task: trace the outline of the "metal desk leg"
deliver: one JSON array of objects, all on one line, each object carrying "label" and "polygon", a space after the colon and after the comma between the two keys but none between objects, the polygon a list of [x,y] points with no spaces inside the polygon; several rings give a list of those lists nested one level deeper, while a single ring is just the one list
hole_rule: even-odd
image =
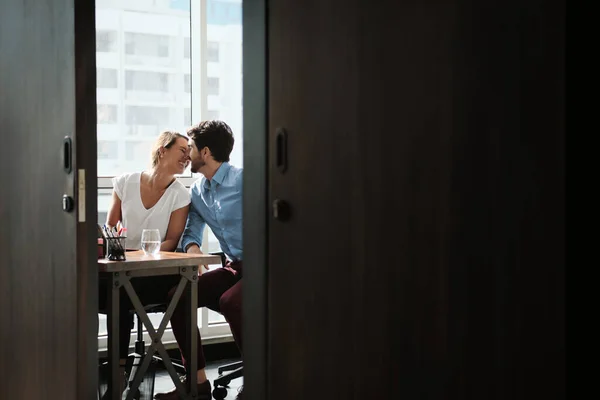
[{"label": "metal desk leg", "polygon": [[197,399],[197,348],[198,344],[197,337],[197,333],[198,327],[197,323],[198,295],[197,291],[198,273],[198,267],[193,267],[192,270],[191,276],[188,275],[189,283],[189,301],[186,306],[186,314],[189,318],[186,321],[186,329],[188,330],[187,347],[191,353],[185,355],[187,362],[186,374],[187,376],[188,391],[191,399]]},{"label": "metal desk leg", "polygon": [[119,374],[119,302],[120,288],[119,273],[115,272],[110,274],[108,281],[107,289],[108,311],[110,315],[107,319],[108,337],[108,357],[109,375],[107,392],[111,396],[108,398],[115,400],[121,398],[121,393],[119,393],[120,381],[122,378]]},{"label": "metal desk leg", "polygon": [[157,331],[152,324],[143,306],[129,281],[125,282],[124,287],[131,300],[134,307],[146,329],[150,337],[151,343],[149,348],[145,355],[141,364],[138,368],[129,392],[128,392],[126,400],[131,400],[136,392],[147,369],[153,357],[154,352],[157,351],[161,356],[168,372],[181,395],[185,397],[187,395],[184,387],[179,379],[168,354],[161,340],[162,336],[186,285],[186,278],[182,277],[174,295],[169,304]]}]

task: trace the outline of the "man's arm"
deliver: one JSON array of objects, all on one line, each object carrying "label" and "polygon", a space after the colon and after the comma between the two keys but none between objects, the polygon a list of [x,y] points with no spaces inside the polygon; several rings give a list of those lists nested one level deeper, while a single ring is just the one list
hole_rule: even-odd
[{"label": "man's arm", "polygon": [[206,225],[205,221],[199,213],[192,202],[190,206],[186,224],[183,235],[182,242],[182,248],[184,252],[196,253],[200,251],[200,246],[202,245],[203,233]]},{"label": "man's arm", "polygon": [[[203,254],[200,248],[202,244],[203,233],[206,225],[205,221],[194,206],[193,201],[190,205],[187,221],[182,240],[182,248],[184,253],[199,254]],[[206,270],[209,269],[207,265],[203,265]]]}]

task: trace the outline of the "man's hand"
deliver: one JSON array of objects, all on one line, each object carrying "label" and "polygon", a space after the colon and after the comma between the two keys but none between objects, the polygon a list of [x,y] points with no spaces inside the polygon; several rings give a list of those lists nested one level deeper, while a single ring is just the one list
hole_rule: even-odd
[{"label": "man's hand", "polygon": [[[186,253],[195,254],[203,254],[200,248],[197,244],[190,244],[186,249]],[[203,266],[207,271],[209,270],[208,265],[203,265]]]},{"label": "man's hand", "polygon": [[186,253],[197,254],[203,254],[200,249],[198,245],[194,243],[191,243],[191,244],[187,246],[185,251]]}]

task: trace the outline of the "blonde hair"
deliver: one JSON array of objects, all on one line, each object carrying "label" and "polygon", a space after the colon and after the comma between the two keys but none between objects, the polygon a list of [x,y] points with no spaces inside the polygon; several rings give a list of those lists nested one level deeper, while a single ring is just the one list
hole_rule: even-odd
[{"label": "blonde hair", "polygon": [[152,148],[151,155],[151,164],[154,169],[158,163],[161,148],[169,148],[175,143],[178,138],[184,138],[188,142],[189,138],[177,132],[171,131],[162,131],[159,136],[155,142]]}]

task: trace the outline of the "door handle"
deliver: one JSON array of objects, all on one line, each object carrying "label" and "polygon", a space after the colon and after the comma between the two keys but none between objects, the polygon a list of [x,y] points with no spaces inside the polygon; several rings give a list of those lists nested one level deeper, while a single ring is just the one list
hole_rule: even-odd
[{"label": "door handle", "polygon": [[70,137],[66,136],[63,140],[63,169],[66,174],[69,174],[72,170],[72,142]]},{"label": "door handle", "polygon": [[[72,170],[72,142],[70,136],[64,136],[62,143],[62,164],[63,170],[66,174],[70,174]],[[62,198],[62,211],[69,213],[74,209],[74,201],[73,197],[65,193]]]},{"label": "door handle", "polygon": [[64,194],[62,200],[62,210],[65,212],[69,213],[73,210],[74,206],[74,201],[72,197],[67,195],[68,194]]},{"label": "door handle", "polygon": [[282,174],[287,170],[287,131],[283,128],[278,128],[276,135],[276,166]]},{"label": "door handle", "polygon": [[272,204],[272,214],[274,218],[278,220],[283,222],[288,221],[291,217],[291,209],[290,205],[286,201],[279,199],[275,199]]}]

